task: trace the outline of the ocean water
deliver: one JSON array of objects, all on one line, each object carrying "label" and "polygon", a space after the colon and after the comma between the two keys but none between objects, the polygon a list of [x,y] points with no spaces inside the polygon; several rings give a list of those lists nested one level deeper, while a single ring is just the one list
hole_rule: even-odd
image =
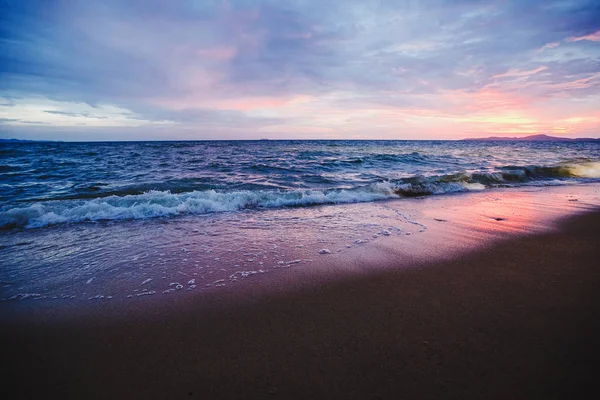
[{"label": "ocean water", "polygon": [[0,143],[0,229],[40,228],[58,224],[113,220],[131,220],[259,209],[377,201],[386,199],[482,190],[497,187],[528,185],[553,185],[594,181],[600,179],[600,142],[478,142],[445,141],[216,141],[208,142],[64,143]]},{"label": "ocean water", "polygon": [[[459,192],[477,192],[469,196],[453,196],[460,203],[478,195],[479,204],[498,203],[497,188],[523,187],[523,191],[546,192],[548,186],[590,186],[590,200],[568,201],[562,193],[560,207],[580,207],[598,203],[597,184],[600,180],[600,142],[502,142],[350,141],[238,141],[228,142],[51,143],[0,143],[0,301],[32,300],[69,302],[118,301],[147,297],[176,296],[189,291],[212,290],[224,286],[239,285],[269,273],[303,267],[339,254],[343,255],[374,242],[396,239],[410,241],[429,233],[419,209]],[[544,210],[533,200],[526,200],[532,219]]]}]

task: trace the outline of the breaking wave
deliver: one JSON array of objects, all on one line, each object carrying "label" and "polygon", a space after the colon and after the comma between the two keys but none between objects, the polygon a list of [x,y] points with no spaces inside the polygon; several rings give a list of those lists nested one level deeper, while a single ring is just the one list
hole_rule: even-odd
[{"label": "breaking wave", "polygon": [[[168,191],[150,191],[138,195],[112,196],[82,201],[52,201],[37,203],[27,207],[10,209],[0,214],[0,228],[7,229],[20,227],[35,228],[64,223],[91,221],[140,219],[191,214],[202,214],[220,212],[229,212],[250,209],[309,206],[316,205],[367,202],[392,198],[397,198],[403,187],[389,182],[380,183],[353,189],[271,191],[243,191],[221,192],[211,190],[174,194]],[[448,183],[433,186],[429,185],[425,190],[432,194],[478,189],[471,184],[457,183]]]},{"label": "breaking wave", "polygon": [[588,162],[584,163],[549,167],[531,166],[508,166],[499,168],[494,172],[469,172],[432,176],[416,176],[393,181],[386,181],[348,189],[246,190],[229,191],[197,190],[181,193],[173,193],[168,190],[149,190],[140,194],[113,195],[88,199],[42,201],[28,206],[5,209],[0,214],[0,229],[23,228],[38,228],[56,224],[92,221],[128,220],[181,215],[239,211],[247,209],[312,206],[316,205],[367,202],[386,199],[481,190],[491,187],[503,187],[524,184],[543,184],[572,181],[564,178],[600,178],[600,162]]}]

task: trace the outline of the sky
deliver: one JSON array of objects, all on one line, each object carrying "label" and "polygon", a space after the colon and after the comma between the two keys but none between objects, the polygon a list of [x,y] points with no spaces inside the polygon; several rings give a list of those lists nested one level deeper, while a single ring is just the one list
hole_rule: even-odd
[{"label": "sky", "polygon": [[600,0],[490,1],[460,0],[129,0],[0,0],[0,138],[71,140],[294,139],[456,139],[487,136],[523,136],[540,133],[569,137],[600,137]]}]

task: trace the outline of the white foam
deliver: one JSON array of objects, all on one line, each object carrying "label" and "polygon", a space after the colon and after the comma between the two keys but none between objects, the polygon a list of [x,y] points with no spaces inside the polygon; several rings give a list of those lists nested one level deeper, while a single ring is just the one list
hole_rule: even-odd
[{"label": "white foam", "polygon": [[590,163],[585,163],[570,165],[567,168],[571,174],[578,177],[587,178],[600,178],[600,162],[588,162]]},{"label": "white foam", "polygon": [[[111,196],[86,200],[69,200],[40,202],[26,207],[11,208],[0,212],[0,228],[11,227],[38,228],[56,224],[89,221],[143,219],[157,217],[165,217],[186,214],[201,214],[221,212],[229,212],[255,208],[268,208],[330,204],[368,202],[406,195],[422,195],[485,190],[485,184],[470,181],[474,175],[465,173],[464,180],[448,181],[444,176],[420,177],[411,183],[395,183],[387,181],[350,189],[315,190],[308,189],[286,190],[229,191],[225,192],[211,190],[180,193],[152,190],[138,195]],[[572,176],[584,178],[600,178],[600,162],[588,162],[561,166]],[[477,175],[483,175],[493,182],[505,182],[501,172],[482,172]],[[521,174],[526,178],[525,171],[517,168],[511,174]],[[189,248],[183,247],[182,252],[188,252]],[[535,181],[541,185],[545,180]]]},{"label": "white foam", "polygon": [[153,290],[151,291],[147,291],[136,294],[137,297],[148,295],[152,295],[156,293],[157,292]]},{"label": "white foam", "polygon": [[19,293],[9,298],[9,300],[25,300],[31,298],[38,298],[42,295],[38,293]]},{"label": "white foam", "polygon": [[[386,182],[358,189],[322,191],[318,190],[270,191],[249,191],[219,192],[212,190],[173,194],[168,191],[149,191],[140,195],[112,196],[83,201],[53,201],[34,204],[28,207],[10,209],[0,214],[0,226],[16,226],[28,228],[37,228],[61,223],[91,221],[139,219],[187,214],[198,214],[233,211],[258,207],[269,208],[291,206],[364,202],[395,197],[392,184]],[[189,249],[183,248],[184,253]]]},{"label": "white foam", "polygon": [[[260,269],[261,270],[251,271],[237,271],[229,276],[230,279],[237,279],[238,275],[242,278],[247,278],[247,277],[265,272],[264,270]],[[215,281],[218,282],[220,281]]]},{"label": "white foam", "polygon": [[398,185],[395,190],[400,193],[410,193],[418,195],[419,194],[432,194],[437,195],[449,193],[454,193],[468,191],[478,191],[486,189],[485,185],[476,182],[472,183],[466,182],[437,182],[434,181],[430,182],[424,182],[417,184],[407,183]]}]

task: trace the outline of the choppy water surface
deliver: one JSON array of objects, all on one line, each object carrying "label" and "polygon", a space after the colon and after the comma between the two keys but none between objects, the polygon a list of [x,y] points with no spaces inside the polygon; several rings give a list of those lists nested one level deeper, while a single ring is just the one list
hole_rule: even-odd
[{"label": "choppy water surface", "polygon": [[[417,201],[402,198],[471,191],[487,196],[486,189],[524,185],[539,192],[538,186],[599,182],[600,174],[600,144],[592,142],[538,143],[307,141],[261,141],[247,142],[52,143],[1,143],[0,151],[0,300],[46,299],[109,300],[155,295],[159,296],[242,283],[247,278],[291,267],[299,267],[390,237],[412,238],[427,234],[427,227],[407,204]],[[572,208],[585,203],[561,199]]]},{"label": "choppy water surface", "polygon": [[501,186],[562,184],[572,182],[593,181],[600,178],[600,142],[493,142],[375,141],[228,141],[220,142],[57,143],[0,143],[0,229],[34,228],[57,224],[105,220],[128,220],[253,209],[374,201],[383,199],[484,189]]}]

